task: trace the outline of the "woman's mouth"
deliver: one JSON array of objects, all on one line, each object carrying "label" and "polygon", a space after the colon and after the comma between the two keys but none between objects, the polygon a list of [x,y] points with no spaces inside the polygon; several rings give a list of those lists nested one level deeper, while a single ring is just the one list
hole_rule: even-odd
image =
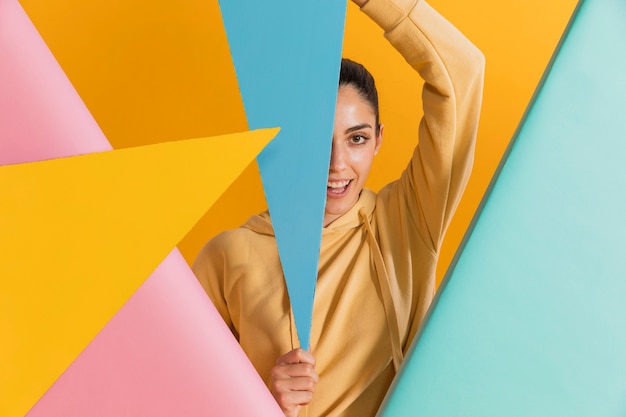
[{"label": "woman's mouth", "polygon": [[327,186],[327,196],[334,197],[343,197],[347,192],[351,184],[352,180],[338,180],[336,181],[328,181]]}]

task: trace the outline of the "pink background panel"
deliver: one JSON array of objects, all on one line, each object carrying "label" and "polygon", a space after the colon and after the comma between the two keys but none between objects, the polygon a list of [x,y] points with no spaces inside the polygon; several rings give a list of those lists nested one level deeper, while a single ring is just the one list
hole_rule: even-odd
[{"label": "pink background panel", "polygon": [[111,146],[22,8],[16,0],[0,0],[0,165],[35,161],[100,151],[110,150]]},{"label": "pink background panel", "polygon": [[151,277],[131,298],[28,414],[27,417],[140,416],[242,416],[261,415],[270,417],[283,415],[267,389],[179,253],[175,251],[158,268]]}]

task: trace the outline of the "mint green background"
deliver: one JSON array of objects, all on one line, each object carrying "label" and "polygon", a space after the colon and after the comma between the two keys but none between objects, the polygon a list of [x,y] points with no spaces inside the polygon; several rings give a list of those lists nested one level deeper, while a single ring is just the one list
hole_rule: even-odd
[{"label": "mint green background", "polygon": [[434,309],[401,373],[394,391],[380,413],[384,416],[508,417],[519,416],[626,416],[626,202],[626,0],[584,0],[521,129],[453,269],[449,273]]}]

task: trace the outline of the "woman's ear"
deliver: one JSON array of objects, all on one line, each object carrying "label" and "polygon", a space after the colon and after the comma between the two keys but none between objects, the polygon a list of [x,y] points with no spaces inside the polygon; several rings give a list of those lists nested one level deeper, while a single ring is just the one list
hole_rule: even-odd
[{"label": "woman's ear", "polygon": [[382,124],[380,124],[379,132],[376,138],[375,150],[374,152],[375,156],[378,152],[382,144],[384,129],[384,125]]}]

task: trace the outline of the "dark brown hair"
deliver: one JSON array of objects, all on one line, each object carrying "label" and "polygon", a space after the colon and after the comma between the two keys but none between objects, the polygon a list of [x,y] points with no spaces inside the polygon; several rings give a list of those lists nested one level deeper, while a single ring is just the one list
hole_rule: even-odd
[{"label": "dark brown hair", "polygon": [[376,129],[376,133],[378,136],[380,129],[378,95],[374,79],[370,72],[361,64],[346,58],[342,58],[339,81],[339,87],[349,85],[356,89],[359,94],[364,100],[370,104],[375,114]]}]

